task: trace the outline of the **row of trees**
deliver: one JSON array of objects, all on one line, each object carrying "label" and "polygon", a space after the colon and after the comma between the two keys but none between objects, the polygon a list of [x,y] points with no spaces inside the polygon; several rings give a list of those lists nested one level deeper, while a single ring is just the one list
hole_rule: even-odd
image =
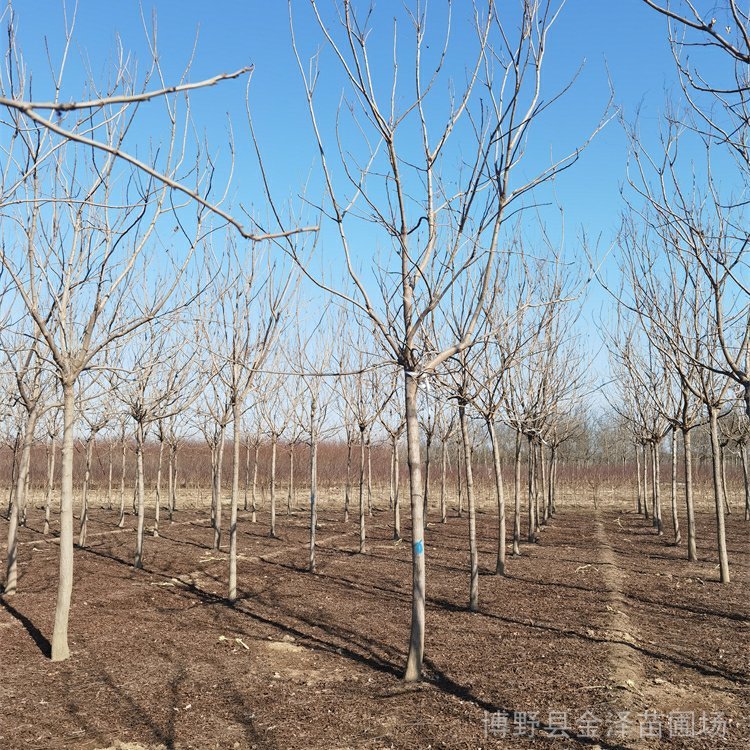
[{"label": "row of trees", "polygon": [[[719,10],[707,15],[690,2],[666,5],[645,1],[669,19],[669,37],[679,74],[680,101],[669,103],[657,146],[650,146],[637,125],[627,127],[631,157],[622,224],[618,239],[620,285],[611,288],[619,307],[617,331],[608,344],[619,389],[616,408],[630,427],[638,464],[639,499],[650,481],[653,488],[650,511],[656,529],[662,534],[659,444],[671,435],[671,512],[674,543],[682,543],[677,510],[677,455],[679,435],[682,443],[687,524],[687,557],[697,560],[693,496],[692,433],[701,423],[709,426],[720,577],[723,583],[730,579],[725,529],[726,483],[724,472],[724,448],[732,439],[739,448],[743,471],[747,475],[746,445],[750,411],[750,297],[748,293],[746,193],[750,175],[747,147],[748,127],[748,15],[732,0],[718,18]],[[745,496],[746,519],[750,500]]]},{"label": "row of trees", "polygon": [[[225,544],[221,481],[226,442],[232,429],[228,597],[237,597],[236,554],[243,418],[249,410],[267,423],[271,446],[271,534],[275,534],[274,470],[277,446],[290,421],[284,402],[300,403],[297,425],[310,444],[310,569],[315,571],[317,445],[333,426],[331,374],[338,375],[349,446],[359,445],[360,550],[366,550],[366,440],[377,423],[393,446],[394,528],[400,534],[397,443],[403,434],[406,446],[412,543],[412,619],[405,679],[421,678],[425,635],[425,512],[432,440],[450,425],[460,439],[470,547],[469,609],[479,602],[471,418],[484,424],[492,451],[498,525],[497,573],[505,571],[505,497],[497,425],[503,423],[515,430],[513,552],[518,554],[521,529],[522,444],[526,442],[529,540],[553,510],[558,448],[575,433],[577,405],[587,388],[575,330],[582,285],[562,251],[562,236],[546,227],[539,213],[553,180],[575,164],[587,142],[604,124],[551,160],[536,152],[537,129],[568,89],[548,90],[543,73],[549,37],[563,7],[549,0],[521,0],[513,6],[477,2],[454,48],[454,18],[429,16],[423,4],[388,21],[393,64],[382,65],[383,33],[376,13],[312,0],[291,12],[292,45],[304,92],[316,162],[302,199],[283,209],[248,113],[247,138],[259,176],[256,208],[236,207],[230,185],[235,142],[220,160],[198,133],[188,95],[199,88],[252,73],[247,69],[199,82],[166,82],[154,36],[149,38],[152,65],[140,82],[124,62],[105,89],[93,82],[77,102],[63,95],[63,69],[72,38],[70,29],[50,101],[34,101],[9,12],[8,65],[0,78],[5,133],[0,202],[2,214],[3,346],[23,427],[9,531],[7,593],[15,588],[17,532],[37,424],[55,410],[61,415],[60,575],[51,657],[67,659],[73,561],[73,468],[75,435],[95,438],[105,427],[114,393],[135,428],[138,530],[134,566],[142,566],[145,513],[144,445],[154,430],[171,452],[184,413],[201,414],[200,428],[212,451],[214,547]],[[712,181],[706,194],[686,196],[668,146],[662,167],[643,156],[633,139],[639,178],[630,181],[638,197],[622,236],[628,292],[617,291],[624,313],[635,310],[648,347],[625,321],[613,347],[618,364],[654,391],[659,369],[627,366],[645,351],[666,355],[672,377],[685,371],[691,393],[704,401],[714,426],[732,381],[744,387],[750,410],[750,382],[742,366],[748,351],[740,199],[724,201]],[[689,131],[708,145],[719,139],[743,165],[743,120],[723,128],[707,115]],[[715,27],[662,10],[745,64],[747,59]],[[694,291],[694,346],[668,308],[685,309],[680,285]],[[326,76],[344,96],[334,119],[320,93]],[[148,121],[149,145],[139,143],[139,113],[148,105],[160,116]],[[319,246],[340,261],[319,274],[314,252]],[[320,43],[306,51],[295,30],[317,28]],[[291,395],[268,378],[278,373],[296,375]],[[684,66],[685,93],[706,87]],[[709,214],[730,217],[716,226],[700,222]],[[744,87],[716,97],[745,96]],[[625,394],[618,408],[630,420]],[[720,541],[724,514],[716,512]],[[722,551],[722,581],[729,578]]]}]

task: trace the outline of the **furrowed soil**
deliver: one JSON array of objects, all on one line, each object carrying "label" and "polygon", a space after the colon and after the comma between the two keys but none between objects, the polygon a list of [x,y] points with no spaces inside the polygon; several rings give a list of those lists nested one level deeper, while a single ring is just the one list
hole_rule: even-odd
[{"label": "furrowed soil", "polygon": [[415,685],[402,682],[410,620],[410,543],[393,541],[390,513],[382,510],[367,518],[368,551],[358,555],[358,524],[325,507],[320,514],[316,575],[307,572],[307,515],[279,513],[277,539],[268,537],[268,515],[260,512],[256,525],[240,513],[238,578],[241,598],[233,605],[226,600],[227,553],[211,549],[213,534],[204,511],[179,510],[172,525],[162,517],[161,537],[146,539],[143,570],[133,570],[134,519],[128,515],[125,529],[116,529],[116,513],[92,509],[87,549],[76,549],[70,661],[53,664],[48,658],[55,603],[58,547],[54,535],[43,537],[38,509],[21,535],[19,594],[0,599],[0,750],[115,749],[122,750],[288,748],[336,749],[353,748],[745,748],[750,747],[750,526],[736,510],[727,520],[732,583],[718,584],[713,515],[698,514],[699,564],[687,563],[685,548],[669,545],[669,527],[661,538],[644,518],[623,510],[567,507],[559,511],[534,544],[522,544],[522,556],[507,559],[507,577],[495,576],[496,520],[492,513],[479,513],[480,612],[468,612],[468,520],[451,513],[446,525],[432,521],[427,531],[427,629],[425,681]]}]

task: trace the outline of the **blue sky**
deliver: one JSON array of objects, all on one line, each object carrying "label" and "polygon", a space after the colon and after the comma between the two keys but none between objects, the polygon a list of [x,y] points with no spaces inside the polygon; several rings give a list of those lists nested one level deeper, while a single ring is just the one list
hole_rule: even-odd
[{"label": "blue sky", "polygon": [[[315,159],[299,76],[291,49],[286,0],[216,0],[210,4],[199,0],[161,0],[143,5],[146,16],[156,13],[162,62],[168,79],[176,80],[190,56],[198,32],[197,50],[191,79],[198,79],[252,64],[256,66],[250,87],[254,119],[277,195],[282,197],[299,191]],[[547,91],[556,91],[586,62],[574,87],[536,131],[534,143],[539,154],[558,153],[581,142],[600,120],[609,98],[609,76],[614,87],[614,102],[631,119],[640,108],[641,129],[647,140],[655,137],[665,94],[675,87],[675,68],[668,45],[666,21],[637,0],[569,0],[550,38],[546,72]],[[620,125],[614,120],[601,132],[574,168],[561,176],[556,187],[557,197],[564,207],[568,253],[578,253],[577,240],[583,230],[592,238],[600,237],[602,250],[612,242],[622,207],[619,190],[624,178],[627,147]],[[80,97],[81,59],[88,59],[96,77],[104,73],[118,33],[126,50],[145,60],[144,33],[137,3],[79,0],[73,53],[62,98]],[[59,60],[63,26],[62,3],[57,0],[18,0],[15,4],[18,21],[18,34],[28,65],[34,74],[36,98],[47,98],[49,78],[44,46],[46,37],[53,61]],[[195,93],[192,100],[197,122],[206,129],[216,149],[225,138],[227,113],[231,116],[236,137],[240,145],[244,137],[244,82],[228,82],[211,90]],[[312,53],[321,39],[318,30],[310,23],[306,1],[294,0],[300,46]],[[249,203],[257,193],[257,176],[250,160],[238,157],[237,197]],[[319,102],[329,116],[335,111],[340,90],[324,60],[323,76],[331,76]],[[471,43],[461,24],[469,4],[456,1],[454,15],[456,50]],[[594,288],[589,296],[589,325],[599,318],[606,296]],[[399,0],[381,0],[375,5],[382,18],[388,18],[403,5]],[[433,15],[440,16],[444,3],[432,0]],[[148,138],[148,124],[135,132]],[[382,59],[387,60],[390,50],[384,46]]]}]

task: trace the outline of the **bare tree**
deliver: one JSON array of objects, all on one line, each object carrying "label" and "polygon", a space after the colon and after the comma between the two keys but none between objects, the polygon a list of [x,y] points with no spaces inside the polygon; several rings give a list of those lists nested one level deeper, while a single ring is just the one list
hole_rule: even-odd
[{"label": "bare tree", "polygon": [[21,330],[11,341],[3,339],[2,351],[15,381],[13,400],[22,414],[14,449],[14,465],[15,469],[17,448],[20,444],[20,455],[18,459],[18,469],[11,481],[14,489],[9,510],[9,518],[5,584],[3,591],[5,595],[14,595],[17,590],[18,562],[18,528],[25,518],[27,500],[26,493],[30,468],[31,451],[38,422],[48,404],[50,385],[41,354],[41,345],[34,332]]},{"label": "bare tree", "polygon": [[132,362],[120,363],[125,374],[118,389],[118,394],[135,423],[137,527],[134,567],[142,569],[145,521],[145,487],[144,450],[148,433],[162,421],[184,410],[192,395],[186,385],[193,376],[190,365],[191,352],[185,350],[179,336],[174,336],[173,321],[162,320],[157,323],[151,322],[143,328],[141,335],[131,341],[128,352],[133,358]]},{"label": "bare tree", "polygon": [[[296,23],[315,23],[346,84],[341,116],[354,122],[352,140],[341,139],[340,117],[330,138],[317,114],[316,95],[320,87],[318,64],[324,52],[315,55],[309,66],[295,36],[293,43],[305,89],[325,192],[324,214],[337,236],[353,291],[350,295],[318,278],[314,280],[365,315],[403,375],[412,523],[412,621],[405,679],[421,679],[425,628],[425,575],[423,491],[417,394],[419,381],[470,344],[484,305],[491,270],[509,205],[518,204],[533,189],[574,163],[579,149],[523,179],[513,179],[532,139],[533,125],[559,96],[542,96],[542,71],[549,33],[561,9],[549,1],[524,0],[517,13],[489,2],[473,9],[470,23],[477,33],[462,86],[457,89],[445,81],[451,74],[445,58],[451,41],[451,22],[435,37],[422,5],[392,21],[394,58],[390,70],[372,64],[370,31],[379,16],[371,12],[360,13],[347,1],[331,21],[313,0],[309,7],[310,17]],[[466,274],[474,274],[476,297],[466,300],[469,322],[461,339],[436,352],[421,350],[423,329],[439,311],[454,282]],[[360,271],[350,243],[365,215],[372,244],[388,248],[377,273],[379,300],[370,282]],[[400,19],[413,31],[413,69],[406,82],[400,76]],[[427,110],[447,113],[436,129]],[[456,158],[462,163],[457,171],[447,168]],[[438,98],[450,90],[448,101]]]}]

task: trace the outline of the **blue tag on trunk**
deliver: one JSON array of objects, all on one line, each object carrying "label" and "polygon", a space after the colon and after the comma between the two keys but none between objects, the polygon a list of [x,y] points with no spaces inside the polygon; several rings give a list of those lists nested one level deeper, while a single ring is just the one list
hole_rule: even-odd
[{"label": "blue tag on trunk", "polygon": [[422,540],[419,540],[413,543],[413,545],[415,554],[419,555],[423,554],[424,550],[424,545]]}]

